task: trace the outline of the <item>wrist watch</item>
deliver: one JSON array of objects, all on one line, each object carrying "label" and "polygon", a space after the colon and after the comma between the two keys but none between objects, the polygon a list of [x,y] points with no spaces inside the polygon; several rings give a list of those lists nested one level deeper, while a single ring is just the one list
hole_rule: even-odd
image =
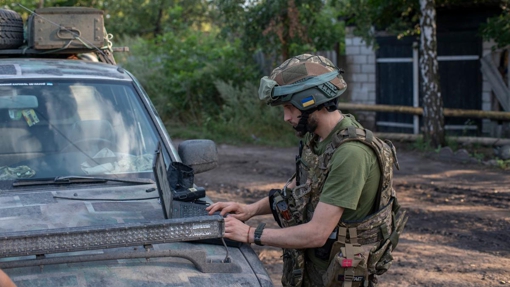
[{"label": "wrist watch", "polygon": [[260,223],[256,229],[254,233],[254,243],[260,246],[264,246],[263,245],[261,241],[261,237],[263,232],[264,226],[265,228],[266,223]]}]

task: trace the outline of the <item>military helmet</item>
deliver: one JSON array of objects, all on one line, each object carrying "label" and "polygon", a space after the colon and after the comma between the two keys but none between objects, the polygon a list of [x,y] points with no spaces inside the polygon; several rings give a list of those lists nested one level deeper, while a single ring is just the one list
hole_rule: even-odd
[{"label": "military helmet", "polygon": [[342,71],[335,66],[331,61],[322,56],[308,54],[304,54],[288,59],[272,71],[270,77],[262,77],[259,89],[259,98],[272,106],[284,104],[289,102],[302,111],[310,110],[337,98],[346,90],[347,86],[341,75]]}]

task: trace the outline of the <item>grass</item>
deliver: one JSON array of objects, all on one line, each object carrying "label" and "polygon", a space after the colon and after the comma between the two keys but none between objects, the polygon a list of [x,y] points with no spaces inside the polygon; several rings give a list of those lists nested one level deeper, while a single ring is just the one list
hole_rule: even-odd
[{"label": "grass", "polygon": [[508,160],[496,159],[496,160],[498,167],[505,170],[510,169],[510,160]]},{"label": "grass", "polygon": [[215,84],[224,102],[219,115],[207,117],[200,125],[191,123],[184,128],[178,128],[172,127],[169,129],[179,137],[206,137],[218,143],[223,143],[239,145],[240,144],[248,144],[267,145],[281,147],[295,146],[298,142],[293,131],[289,124],[283,121],[283,111],[281,107],[270,107],[261,102],[258,97],[258,87],[252,83],[248,82],[238,88],[229,83],[218,81]]},{"label": "grass", "polygon": [[[254,120],[252,124],[246,125],[235,124],[235,121],[230,124],[208,121],[204,126],[177,124],[168,124],[167,129],[171,137],[175,139],[208,139],[212,140],[218,144],[226,144],[239,146],[246,145],[255,145],[281,147],[294,147],[298,145],[299,140],[295,135],[290,125],[272,125],[261,123]],[[463,148],[467,150],[472,157],[476,159],[480,164],[484,161],[492,160],[496,160],[496,167],[505,170],[510,169],[510,160],[504,160],[495,158],[491,147],[484,146],[475,144],[466,146],[461,146],[451,138],[447,140],[453,152]],[[426,142],[421,138],[414,142],[400,142],[397,146],[397,150],[412,150],[425,153],[434,152],[439,152],[440,148],[434,149]]]},{"label": "grass", "polygon": [[265,146],[286,147],[292,147],[297,145],[299,140],[294,134],[294,132],[290,126],[286,127],[258,126],[242,126],[234,124],[224,124],[216,122],[209,122],[202,126],[178,124],[166,124],[167,130],[172,138],[181,139],[209,139],[214,141],[219,144],[244,145],[249,144]]}]

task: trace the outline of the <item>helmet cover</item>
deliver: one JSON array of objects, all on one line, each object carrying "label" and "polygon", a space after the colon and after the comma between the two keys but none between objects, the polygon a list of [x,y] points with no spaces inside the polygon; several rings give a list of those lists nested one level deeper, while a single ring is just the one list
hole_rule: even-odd
[{"label": "helmet cover", "polygon": [[301,110],[309,110],[338,97],[346,90],[347,86],[340,73],[341,71],[328,59],[322,56],[307,54],[302,54],[289,59],[273,70],[269,78],[275,81],[278,86],[282,86],[304,82],[314,77],[331,72],[337,71],[338,75],[328,82],[313,87],[293,94],[278,98],[273,98],[270,105],[280,105],[288,102],[292,103],[295,107]]}]

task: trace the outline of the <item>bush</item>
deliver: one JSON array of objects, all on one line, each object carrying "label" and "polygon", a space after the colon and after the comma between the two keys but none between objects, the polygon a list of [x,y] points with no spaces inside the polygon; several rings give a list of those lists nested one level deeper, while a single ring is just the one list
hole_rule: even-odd
[{"label": "bush", "polygon": [[219,116],[223,102],[214,83],[218,80],[229,81],[238,85],[248,81],[257,81],[260,77],[253,61],[242,52],[239,41],[230,42],[217,39],[216,33],[199,31],[192,29],[187,29],[180,34],[169,33],[152,40],[137,39],[136,43],[131,49],[133,54],[122,62],[141,82],[153,100],[165,123],[178,122],[189,124],[202,125],[206,119]]},{"label": "bush", "polygon": [[258,99],[258,84],[261,76],[252,62],[252,58],[242,53],[239,41],[228,43],[215,37],[215,33],[208,33],[189,30],[180,36],[171,34],[167,34],[155,40],[147,40],[140,38],[127,38],[122,40],[123,44],[129,46],[131,51],[130,55],[118,55],[117,61],[137,77],[150,96],[172,137],[183,138],[208,138],[218,142],[235,144],[250,143],[283,146],[295,145],[298,141],[291,127],[283,121],[283,110],[277,107],[268,107]]},{"label": "bush", "polygon": [[283,121],[283,109],[280,107],[272,107],[268,106],[258,98],[258,87],[250,82],[246,82],[243,87],[237,88],[231,84],[221,81],[215,83],[224,102],[223,111],[219,118],[218,124],[220,128],[216,128],[227,134],[234,134],[245,142],[251,142],[281,146],[295,145],[298,141],[290,125]]}]

